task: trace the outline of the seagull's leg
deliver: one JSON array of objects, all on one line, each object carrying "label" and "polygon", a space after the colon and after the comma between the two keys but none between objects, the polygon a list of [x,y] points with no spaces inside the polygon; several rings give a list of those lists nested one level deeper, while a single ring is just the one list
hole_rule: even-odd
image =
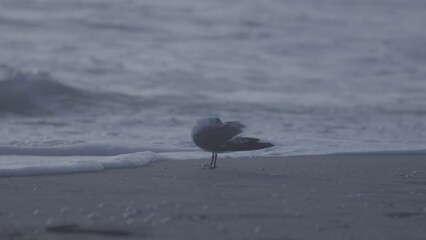
[{"label": "seagull's leg", "polygon": [[214,168],[214,165],[215,153],[212,153],[212,157],[211,162],[209,168],[212,169]]},{"label": "seagull's leg", "polygon": [[215,159],[214,160],[214,164],[213,168],[216,168],[217,154],[218,153],[214,153]]}]

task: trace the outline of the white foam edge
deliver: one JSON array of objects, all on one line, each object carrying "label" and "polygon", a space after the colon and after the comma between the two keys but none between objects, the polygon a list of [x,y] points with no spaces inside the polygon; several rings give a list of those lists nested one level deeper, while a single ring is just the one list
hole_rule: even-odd
[{"label": "white foam edge", "polygon": [[[113,156],[55,156],[39,156],[17,155],[0,155],[0,177],[23,176],[48,175],[73,173],[96,172],[109,169],[130,168],[146,166],[151,162],[159,160],[182,160],[199,159],[201,164],[210,161],[211,153],[200,151],[194,151],[164,152],[157,153],[150,151],[144,151],[142,152],[122,154]],[[245,152],[243,153],[224,153],[219,155],[221,160],[245,157],[252,157],[255,155]]]},{"label": "white foam edge", "polygon": [[136,153],[141,152],[147,151],[158,152],[173,152],[193,150],[190,148],[185,149],[177,148],[160,148],[145,146],[138,146],[130,144],[120,145],[115,144],[111,143],[91,143],[89,144],[77,144],[61,146],[44,146],[46,147],[38,146],[34,147],[28,146],[8,146],[0,145],[0,155],[43,156],[77,156],[75,155],[84,156],[114,156],[122,154]]},{"label": "white foam edge", "polygon": [[78,173],[102,171],[106,169],[128,168],[144,166],[151,162],[159,160],[164,160],[168,157],[148,151],[135,153],[112,156],[18,156],[16,155],[0,156],[0,177],[15,176],[51,175],[55,174]]}]

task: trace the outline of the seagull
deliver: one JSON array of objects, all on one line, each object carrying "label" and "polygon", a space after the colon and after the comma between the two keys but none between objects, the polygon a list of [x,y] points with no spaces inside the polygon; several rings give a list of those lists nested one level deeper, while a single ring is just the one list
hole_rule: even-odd
[{"label": "seagull", "polygon": [[245,151],[262,149],[274,146],[272,143],[266,142],[261,142],[260,139],[251,137],[242,137],[238,136],[245,127],[242,123],[235,121],[222,122],[220,118],[210,117],[199,119],[192,130],[192,140],[199,148],[212,153],[212,158],[209,166],[210,170],[216,168],[217,153],[240,151]]}]

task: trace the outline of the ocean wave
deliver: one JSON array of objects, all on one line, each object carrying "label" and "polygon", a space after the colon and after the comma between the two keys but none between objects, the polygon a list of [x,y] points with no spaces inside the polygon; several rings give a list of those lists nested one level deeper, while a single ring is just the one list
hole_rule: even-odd
[{"label": "ocean wave", "polygon": [[126,106],[136,106],[142,102],[141,99],[117,93],[99,92],[90,91],[67,85],[56,80],[49,72],[43,71],[24,71],[4,65],[0,67],[0,115],[5,114],[28,115],[32,116],[39,115],[54,114],[60,112],[80,112],[86,110],[100,110],[105,109],[110,110],[117,109],[121,109]]}]

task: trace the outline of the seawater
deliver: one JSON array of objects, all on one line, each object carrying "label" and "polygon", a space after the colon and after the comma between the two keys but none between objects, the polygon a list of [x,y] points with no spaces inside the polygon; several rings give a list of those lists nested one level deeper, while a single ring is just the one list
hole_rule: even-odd
[{"label": "seawater", "polygon": [[220,157],[278,156],[351,152],[424,150],[426,146],[426,35],[424,30],[426,2],[419,0],[389,0],[367,1],[336,0],[280,1],[276,0],[214,1],[203,0],[135,1],[65,1],[43,0],[25,1],[3,0],[0,9],[0,140],[0,176],[96,171],[108,168],[139,166],[158,159],[175,160],[209,158],[209,154],[196,149],[189,136],[196,119],[207,116],[217,116],[225,120],[238,120],[247,125],[246,136],[256,136],[273,142],[276,147],[259,151],[225,154]]}]

